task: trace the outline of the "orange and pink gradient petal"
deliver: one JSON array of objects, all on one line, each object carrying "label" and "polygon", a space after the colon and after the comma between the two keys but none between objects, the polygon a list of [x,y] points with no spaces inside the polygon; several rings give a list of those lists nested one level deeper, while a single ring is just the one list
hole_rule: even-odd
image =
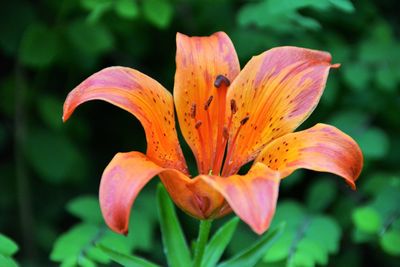
[{"label": "orange and pink gradient petal", "polygon": [[98,72],[92,75],[70,92],[64,104],[64,111],[63,120],[66,121],[80,104],[92,100],[104,100],[125,110],[131,113],[141,122],[146,133],[147,145],[147,156],[162,167],[171,168],[175,168],[187,174],[187,167],[178,139],[175,124],[174,108],[172,95],[161,85],[153,79],[133,69],[124,67],[109,67]]},{"label": "orange and pink gradient petal", "polygon": [[318,103],[326,84],[329,69],[338,65],[331,65],[331,57],[329,53],[296,47],[281,47],[272,49],[252,58],[233,82],[228,92],[227,99],[228,105],[233,102],[237,110],[234,114],[227,114],[227,120],[230,125],[228,153],[223,175],[230,175],[237,172],[241,166],[255,158],[266,144],[283,135],[294,131],[311,113]]},{"label": "orange and pink gradient petal", "polygon": [[[176,69],[174,91],[174,98],[181,131],[186,141],[192,150],[196,159],[198,167],[200,173],[207,174],[211,169],[217,153],[217,147],[221,147],[222,139],[222,135],[225,113],[225,102],[227,90],[230,81],[234,80],[239,73],[240,67],[236,53],[232,43],[228,36],[222,32],[218,32],[208,37],[189,37],[183,34],[178,33],[176,40],[177,44],[176,65]],[[220,84],[216,84],[217,78],[221,75],[227,79]]]},{"label": "orange and pink gradient petal", "polygon": [[360,175],[363,164],[363,155],[358,145],[353,139],[336,128],[332,126],[324,124],[318,124],[313,127],[306,130],[285,135],[275,140],[264,149],[254,162],[262,162],[272,169],[277,170],[281,173],[282,178],[287,176],[297,169],[303,168],[321,172],[327,172],[335,174],[344,178],[351,188],[355,189],[355,182]]},{"label": "orange and pink gradient petal", "polygon": [[213,176],[208,176],[204,175],[199,177],[211,185],[224,196],[225,199],[236,214],[240,218],[251,227],[253,231],[259,234],[263,233],[268,229],[275,212],[276,205],[278,196],[279,184],[280,181],[279,172],[272,170],[262,163],[256,163],[246,175],[234,175],[229,177]]}]

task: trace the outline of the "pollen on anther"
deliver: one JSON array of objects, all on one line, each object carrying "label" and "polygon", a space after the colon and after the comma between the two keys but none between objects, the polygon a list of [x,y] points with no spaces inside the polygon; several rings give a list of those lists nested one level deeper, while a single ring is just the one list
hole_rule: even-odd
[{"label": "pollen on anther", "polygon": [[202,122],[203,121],[199,120],[195,123],[195,128],[198,129],[199,129],[199,128],[202,124]]},{"label": "pollen on anther", "polygon": [[218,88],[223,84],[227,87],[230,85],[230,81],[226,76],[222,75],[218,75],[216,78],[215,83],[214,81],[214,85],[217,89]]},{"label": "pollen on anther", "polygon": [[243,125],[249,120],[249,116],[247,116],[243,118],[240,122],[241,125]]},{"label": "pollen on anther", "polygon": [[235,114],[237,111],[238,110],[235,99],[231,99],[230,104],[232,114]]},{"label": "pollen on anther", "polygon": [[191,107],[190,114],[191,118],[195,118],[196,114],[196,104],[193,103]]},{"label": "pollen on anther", "polygon": [[213,98],[212,94],[205,103],[204,105],[204,109],[207,111],[213,99]]},{"label": "pollen on anther", "polygon": [[227,139],[229,138],[229,134],[228,129],[226,126],[224,126],[223,131],[223,136],[226,140]]}]

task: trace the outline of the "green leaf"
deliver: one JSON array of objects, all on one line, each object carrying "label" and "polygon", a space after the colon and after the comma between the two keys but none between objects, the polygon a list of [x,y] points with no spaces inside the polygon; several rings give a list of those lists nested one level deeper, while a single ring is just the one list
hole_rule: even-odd
[{"label": "green leaf", "polygon": [[327,252],[332,253],[336,253],[339,249],[339,243],[341,235],[341,230],[339,226],[335,220],[330,217],[322,215],[317,215],[312,218],[310,223],[306,232],[305,238],[310,239],[317,242],[320,247],[324,248]]},{"label": "green leaf", "polygon": [[0,233],[0,254],[4,255],[5,256],[11,256],[17,252],[19,248],[17,244],[12,240],[6,236]]},{"label": "green leaf", "polygon": [[265,0],[246,4],[239,10],[237,18],[238,21],[241,26],[255,25],[259,27],[268,27],[280,32],[288,32],[292,33],[298,29],[309,29],[316,30],[322,28],[319,22],[313,18],[304,16],[298,12],[302,9],[307,8],[315,9],[319,11],[328,9],[334,6],[327,1],[301,0],[294,1],[292,0]]},{"label": "green leaf", "polygon": [[94,10],[100,7],[104,6],[108,6],[112,5],[114,0],[81,0],[80,2],[82,7],[83,7],[88,10]]},{"label": "green leaf", "polygon": [[175,212],[174,206],[167,193],[162,184],[160,184],[157,189],[158,212],[161,229],[162,237],[163,242],[168,263],[169,266],[174,267],[182,266],[183,267],[190,266],[191,262],[189,249],[184,237],[182,230]]},{"label": "green leaf", "polygon": [[64,182],[69,178],[75,179],[83,177],[85,174],[86,167],[83,163],[82,155],[75,145],[72,143],[65,137],[59,134],[53,134],[53,133],[40,130],[40,131],[31,131],[25,145],[25,152],[29,162],[40,177],[48,182],[57,184]]},{"label": "green leaf", "polygon": [[376,240],[376,233],[372,234],[366,232],[359,229],[360,228],[355,228],[354,230],[353,228],[352,237],[353,241],[357,244],[358,243],[365,243],[370,242]]},{"label": "green leaf", "polygon": [[351,1],[347,0],[329,0],[330,3],[336,7],[346,12],[351,13],[355,11],[354,5],[353,5]]},{"label": "green leaf", "polygon": [[301,263],[306,266],[318,264],[327,264],[329,253],[334,253],[338,251],[341,234],[341,230],[337,222],[330,217],[314,213],[310,214],[300,205],[293,201],[286,201],[279,203],[272,224],[273,226],[278,222],[286,222],[285,232],[281,236],[272,246],[262,260],[268,264],[281,262],[287,259],[287,266],[302,266]]},{"label": "green leaf", "polygon": [[78,266],[83,267],[96,267],[96,264],[91,260],[83,256],[80,256],[78,259],[77,264],[78,262]]},{"label": "green leaf", "polygon": [[99,248],[97,247],[92,247],[88,249],[86,253],[88,258],[92,260],[103,264],[107,264],[110,263],[110,257]]},{"label": "green leaf", "polygon": [[142,258],[135,256],[126,254],[119,251],[114,250],[106,246],[102,245],[98,245],[98,248],[106,254],[114,261],[126,267],[156,267],[159,265],[156,265]]},{"label": "green leaf", "polygon": [[285,230],[286,229],[292,228],[291,229],[299,227],[301,223],[304,219],[306,215],[305,216],[305,211],[303,206],[302,206],[298,203],[294,201],[284,201],[280,203],[279,202],[275,215],[273,219],[272,226],[277,225],[282,222],[283,222],[287,223],[286,224]]},{"label": "green leaf", "polygon": [[205,253],[202,262],[202,267],[213,267],[217,264],[225,249],[229,243],[237,227],[239,220],[238,216],[229,221],[224,225],[215,233],[205,249]]},{"label": "green leaf", "polygon": [[53,129],[59,129],[63,126],[61,118],[62,116],[62,110],[63,102],[55,97],[51,96],[43,95],[38,97],[37,101],[38,101],[37,105],[39,113],[42,119],[47,125],[48,126]]},{"label": "green leaf", "polygon": [[400,254],[400,230],[391,230],[386,232],[385,232],[381,238],[380,243],[381,246],[384,251],[391,255],[395,256],[399,256]]},{"label": "green leaf", "polygon": [[67,210],[73,215],[74,215],[84,221],[87,222],[95,224],[99,224],[103,222],[103,221],[102,215],[100,211],[99,201],[97,197],[91,196],[81,196],[74,199],[67,204]]},{"label": "green leaf", "polygon": [[378,128],[370,128],[357,139],[358,142],[364,155],[372,159],[379,159],[384,157],[388,153],[390,144],[389,142],[389,138],[386,133],[382,130]]},{"label": "green leaf", "polygon": [[51,260],[56,261],[62,261],[71,257],[78,257],[83,249],[86,248],[99,233],[99,228],[93,225],[87,224],[79,224],[66,233],[60,236],[56,241],[50,256]]},{"label": "green leaf", "polygon": [[150,22],[157,27],[162,29],[168,27],[171,21],[173,14],[173,7],[169,1],[167,0],[147,0],[143,2],[143,11],[145,16],[149,22]]},{"label": "green leaf", "polygon": [[77,49],[84,54],[89,54],[95,56],[97,56],[109,51],[113,48],[114,42],[114,38],[110,31],[104,26],[100,24],[94,24],[88,23],[81,21],[75,21],[69,25],[67,32],[70,41],[75,47]]},{"label": "green leaf", "polygon": [[351,110],[346,110],[336,113],[333,117],[329,122],[333,125],[345,132],[354,138],[355,136],[359,136],[363,131],[369,119],[367,114],[356,109],[349,109]]},{"label": "green leaf", "polygon": [[3,267],[18,267],[18,264],[11,258],[0,254],[0,266]]},{"label": "green leaf", "polygon": [[371,76],[370,71],[366,65],[360,62],[355,62],[357,63],[348,63],[344,66],[343,67],[344,81],[348,84],[350,88],[356,91],[360,91],[367,90],[369,87],[369,83]]},{"label": "green leaf", "polygon": [[291,259],[288,264],[288,267],[314,267],[315,265],[312,257],[311,257],[305,252],[299,251],[301,252],[296,253]]},{"label": "green leaf", "polygon": [[19,58],[22,63],[28,66],[33,67],[44,67],[49,65],[52,63],[57,52],[57,39],[55,33],[42,24],[32,24],[26,31],[22,39],[19,54]]},{"label": "green leaf", "polygon": [[254,245],[247,249],[230,259],[218,265],[218,267],[234,267],[253,266],[264,256],[266,252],[274,243],[283,232],[285,225],[282,223],[277,227],[269,231],[261,237],[261,239],[254,244]]},{"label": "green leaf", "polygon": [[128,19],[132,19],[137,17],[139,13],[138,10],[137,4],[135,0],[119,0],[115,2],[115,6],[114,7],[115,11],[120,17]]},{"label": "green leaf", "polygon": [[379,214],[374,208],[367,206],[359,208],[358,208],[353,212],[352,217],[353,221],[357,228],[361,229],[360,230],[370,234],[376,233],[380,230],[382,226],[382,222],[381,218]]},{"label": "green leaf", "polygon": [[132,238],[127,238],[124,236],[120,234],[118,234],[109,230],[107,230],[104,234],[101,240],[97,241],[97,245],[98,244],[111,247],[115,250],[116,250],[122,253],[129,254],[131,251],[131,246],[132,248],[131,241]]},{"label": "green leaf", "polygon": [[306,196],[306,201],[307,205],[311,211],[323,211],[332,203],[335,198],[337,194],[337,187],[335,183],[332,179],[322,179],[314,182],[310,188],[309,186],[308,192]]},{"label": "green leaf", "polygon": [[375,78],[378,86],[382,89],[389,92],[394,92],[397,90],[397,86],[396,86],[398,81],[397,76],[397,72],[395,71],[396,67],[384,66],[379,68],[376,72],[376,76]]},{"label": "green leaf", "polygon": [[383,172],[380,172],[373,174],[367,178],[361,186],[363,192],[370,195],[371,196],[379,196],[386,188],[391,187],[400,187],[400,177],[390,173]]},{"label": "green leaf", "polygon": [[292,241],[295,239],[296,233],[294,230],[290,229],[285,229],[285,230],[282,234],[270,249],[268,250],[263,259],[263,261],[268,262],[276,262],[281,261],[287,258],[289,254],[290,249],[292,245]]},{"label": "green leaf", "polygon": [[61,267],[76,267],[78,263],[76,262],[78,261],[77,257],[73,256],[71,257],[69,257],[63,260],[60,266]]},{"label": "green leaf", "polygon": [[328,255],[325,247],[320,245],[320,243],[310,238],[311,239],[303,239],[299,242],[297,246],[297,250],[300,252],[295,254],[301,254],[310,259],[312,259],[312,264],[317,263],[317,264],[326,265],[328,261]]}]

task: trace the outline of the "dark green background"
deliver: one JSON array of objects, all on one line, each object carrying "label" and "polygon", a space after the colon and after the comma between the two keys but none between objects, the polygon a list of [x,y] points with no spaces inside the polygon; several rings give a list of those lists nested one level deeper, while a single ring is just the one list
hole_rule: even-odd
[{"label": "dark green background", "polygon": [[[330,254],[329,266],[395,266],[400,260],[400,178],[399,173],[400,151],[400,82],[400,4],[393,0],[364,0],[351,2],[347,0],[284,0],[244,1],[212,0],[202,1],[165,0],[95,0],[27,1],[18,0],[1,3],[0,20],[0,231],[18,243],[21,250],[13,257],[23,266],[56,266],[61,260],[54,256],[53,246],[58,237],[82,221],[101,227],[96,202],[89,197],[80,202],[69,202],[79,196],[96,196],[102,171],[116,152],[136,150],[144,152],[146,146],[143,130],[137,120],[128,113],[102,102],[91,102],[79,108],[65,125],[61,121],[63,101],[70,90],[91,74],[107,66],[120,65],[135,68],[152,77],[171,90],[175,69],[175,34],[180,32],[190,35],[208,35],[221,29],[231,37],[243,66],[252,56],[276,46],[293,45],[328,51],[332,54],[333,62],[342,64],[340,69],[331,71],[325,92],[317,109],[301,128],[305,128],[320,122],[333,124],[355,138],[363,150],[365,161],[357,192],[353,192],[337,177],[305,171],[296,173],[282,182],[277,220],[293,222],[288,228],[299,234],[281,241],[283,248],[277,248],[268,256],[260,266],[312,266],[321,256]],[[139,198],[133,212],[134,221],[127,250],[165,265],[154,207],[156,182],[152,182]],[[225,256],[231,256],[257,238],[245,225],[241,225]],[[181,213],[180,217],[189,240],[195,237],[198,222]],[[310,245],[314,229],[334,248],[320,251]],[[307,223],[322,216],[339,233],[331,237],[324,222],[312,230]]]}]

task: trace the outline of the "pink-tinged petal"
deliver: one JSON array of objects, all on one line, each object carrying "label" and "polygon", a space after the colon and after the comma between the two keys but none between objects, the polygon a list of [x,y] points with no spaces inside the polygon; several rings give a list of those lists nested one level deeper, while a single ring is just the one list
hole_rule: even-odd
[{"label": "pink-tinged petal", "polygon": [[353,139],[336,128],[332,126],[323,124],[318,124],[313,127],[306,130],[285,135],[275,140],[266,147],[264,149],[257,158],[255,162],[262,162],[272,169],[277,170],[281,173],[281,177],[285,177],[289,175],[297,169],[302,168],[323,172],[329,172],[342,177],[355,190],[355,183],[361,172],[363,164],[363,155],[358,145]]},{"label": "pink-tinged petal", "polygon": [[224,197],[201,179],[191,179],[183,173],[175,169],[163,168],[153,162],[140,152],[131,152],[127,153],[119,153],[114,157],[105,170],[101,180],[99,196],[102,213],[107,225],[114,231],[127,235],[131,208],[138,194],[145,185],[155,176],[159,175],[166,188],[174,202],[182,209],[190,215],[196,218],[205,219],[212,217],[217,213],[224,202]]},{"label": "pink-tinged petal", "polygon": [[191,179],[183,175],[176,175],[176,173],[170,171],[166,171],[159,175],[162,182],[169,193],[175,204],[188,214],[199,219],[205,219],[217,217],[219,211],[224,202],[223,196],[211,186],[198,177]]},{"label": "pink-tinged petal", "polygon": [[236,112],[227,114],[227,121],[231,120],[229,147],[230,152],[224,173],[225,176],[234,173],[244,164],[254,159],[266,144],[277,138],[294,130],[310,115],[319,101],[327,80],[329,69],[339,65],[331,65],[331,57],[329,53],[296,47],[278,47],[270,50],[250,60],[232,84],[227,96],[227,110],[231,103],[235,102]]},{"label": "pink-tinged petal", "polygon": [[115,105],[131,113],[141,122],[146,133],[147,145],[147,156],[156,163],[163,167],[175,168],[183,172],[187,173],[187,166],[180,147],[175,127],[174,108],[172,95],[161,85],[156,81],[149,77],[133,69],[122,67],[111,67],[102,70],[92,75],[70,92],[64,104],[64,109],[63,120],[66,121],[77,107],[84,102],[92,100],[103,100]]},{"label": "pink-tinged petal", "polygon": [[155,176],[163,170],[163,169],[148,159],[142,154],[138,152],[131,152],[129,153],[119,153],[114,157],[105,170],[102,176],[99,194],[101,210],[106,223],[113,231],[124,234],[128,233],[129,218],[132,205],[138,194],[145,185]]},{"label": "pink-tinged petal", "polygon": [[[194,153],[200,173],[208,173],[212,167],[216,152],[217,146],[222,148],[222,133],[225,114],[225,106],[226,94],[229,84],[238,74],[240,70],[240,65],[235,50],[231,41],[225,33],[218,32],[208,37],[189,37],[183,34],[178,33],[176,38],[177,44],[175,84],[174,89],[174,98],[176,106],[177,114],[182,133],[186,141]],[[221,75],[225,76],[228,80],[224,79],[216,80]]]},{"label": "pink-tinged petal", "polygon": [[246,175],[234,175],[229,177],[211,176],[202,175],[200,178],[207,182],[223,195],[234,212],[245,222],[251,227],[253,231],[260,235],[268,229],[275,212],[278,195],[279,183],[280,178],[279,173],[270,169],[263,164],[257,162]]}]

